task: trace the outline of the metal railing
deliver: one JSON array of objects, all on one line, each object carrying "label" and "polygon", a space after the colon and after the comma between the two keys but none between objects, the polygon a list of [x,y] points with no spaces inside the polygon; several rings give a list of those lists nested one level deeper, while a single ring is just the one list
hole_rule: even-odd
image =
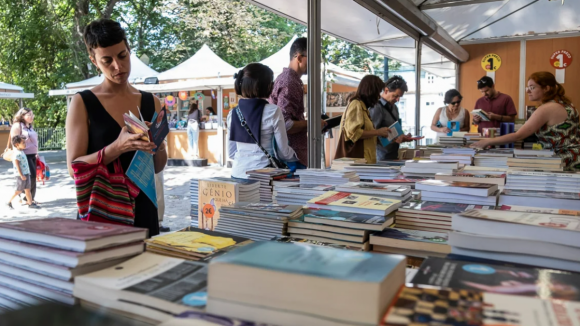
[{"label": "metal railing", "polygon": [[38,147],[39,151],[44,150],[59,150],[65,148],[65,128],[37,128],[35,129],[38,134]]}]

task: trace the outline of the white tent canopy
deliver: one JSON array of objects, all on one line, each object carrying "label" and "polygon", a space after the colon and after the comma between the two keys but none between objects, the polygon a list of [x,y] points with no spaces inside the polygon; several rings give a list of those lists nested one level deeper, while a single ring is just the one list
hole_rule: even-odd
[{"label": "white tent canopy", "polygon": [[157,76],[160,81],[181,80],[205,78],[233,76],[238,70],[234,67],[226,62],[214,53],[205,43],[200,50],[195,53],[192,57],[173,68],[161,73]]},{"label": "white tent canopy", "polygon": [[[152,77],[156,77],[159,73],[148,66],[137,57],[135,53],[131,53],[131,72],[129,78],[129,82],[132,83],[142,82],[145,78]],[[103,82],[105,76],[97,76],[78,82],[66,84],[66,88],[70,89],[89,88],[96,86]]]},{"label": "white tent canopy", "polygon": [[0,82],[0,99],[29,99],[34,98],[34,94],[32,93],[25,93],[23,88],[22,87],[6,83]]}]

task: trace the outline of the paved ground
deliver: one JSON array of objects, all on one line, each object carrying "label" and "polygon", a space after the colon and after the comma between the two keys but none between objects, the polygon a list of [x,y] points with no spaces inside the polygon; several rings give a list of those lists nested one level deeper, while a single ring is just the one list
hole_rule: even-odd
[{"label": "paved ground", "polygon": [[[14,221],[26,219],[46,217],[57,217],[76,218],[76,204],[74,183],[67,171],[64,151],[42,152],[51,168],[51,180],[44,185],[38,184],[36,200],[40,203],[41,209],[33,210],[20,204],[17,198],[13,203],[15,209],[11,210],[5,205],[14,192],[14,175],[12,169],[12,163],[0,160],[0,221]],[[189,185],[192,178],[197,178],[217,176],[230,176],[230,170],[218,167],[195,168],[191,167],[167,167],[164,172],[165,186],[165,213],[163,225],[175,230],[190,225]]]}]

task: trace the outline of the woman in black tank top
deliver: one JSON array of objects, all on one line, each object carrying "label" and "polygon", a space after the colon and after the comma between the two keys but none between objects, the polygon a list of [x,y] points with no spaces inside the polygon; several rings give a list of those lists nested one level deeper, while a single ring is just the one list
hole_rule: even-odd
[{"label": "woman in black tank top", "polygon": [[[93,164],[97,162],[97,153],[105,147],[105,164],[113,171],[113,160],[120,159],[123,171],[127,171],[136,150],[151,152],[156,147],[153,143],[142,141],[139,135],[130,134],[124,126],[123,114],[130,111],[137,116],[141,115],[145,121],[150,122],[155,112],[162,108],[159,99],[149,93],[139,91],[130,85],[128,81],[131,69],[130,51],[124,31],[116,21],[102,19],[93,22],[85,28],[84,38],[91,60],[104,77],[103,82],[91,90],[84,91],[74,96],[69,108],[66,124],[67,161],[69,172],[72,177],[71,161],[81,161]],[[159,235],[159,225],[156,205],[141,191],[135,200],[135,226],[149,229],[149,236]],[[154,155],[155,173],[162,171],[167,161],[166,146],[163,142]]]}]

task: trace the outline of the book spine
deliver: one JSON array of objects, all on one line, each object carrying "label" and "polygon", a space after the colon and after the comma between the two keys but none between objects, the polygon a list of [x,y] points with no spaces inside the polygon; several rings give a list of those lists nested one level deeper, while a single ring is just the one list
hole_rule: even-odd
[{"label": "book spine", "polygon": [[335,202],[347,197],[351,195],[351,193],[340,192],[336,194],[322,200],[315,202],[315,204],[322,205],[329,205]]}]

